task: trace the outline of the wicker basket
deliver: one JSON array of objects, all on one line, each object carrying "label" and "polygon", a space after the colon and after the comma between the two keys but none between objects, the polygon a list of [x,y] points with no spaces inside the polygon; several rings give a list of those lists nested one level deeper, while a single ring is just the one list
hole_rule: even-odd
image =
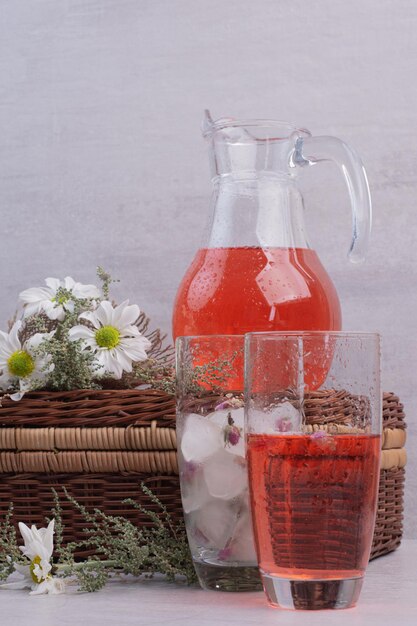
[{"label": "wicker basket", "polygon": [[[86,525],[81,515],[64,497],[63,487],[79,502],[90,509],[98,508],[107,514],[124,516],[139,526],[151,525],[150,520],[138,510],[122,503],[125,498],[133,498],[152,511],[156,509],[139,487],[143,481],[161,501],[176,520],[182,519],[182,512],[176,455],[175,400],[173,396],[154,390],[83,390],[59,393],[35,392],[26,395],[19,403],[4,399],[0,412],[0,518],[4,518],[10,502],[14,504],[14,519],[42,526],[53,505],[53,487],[61,498],[66,541],[80,541],[84,536],[83,529]],[[87,550],[78,553],[79,558],[88,556]]]},{"label": "wicker basket", "polygon": [[[140,488],[141,481],[149,486],[176,520],[182,518],[176,451],[175,414],[175,398],[156,390],[86,390],[59,393],[37,392],[26,395],[18,404],[5,398],[0,409],[0,515],[3,519],[10,502],[14,503],[15,519],[42,525],[53,504],[52,487],[62,496],[64,486],[73,497],[89,509],[97,507],[107,514],[123,515],[139,526],[150,525],[150,520],[138,510],[122,503],[125,498],[134,498],[149,509],[155,508]],[[371,559],[398,548],[402,535],[405,452],[405,426],[403,408],[396,395],[384,394],[383,412],[384,420],[383,454],[377,519]],[[306,402],[304,409],[313,429],[323,426],[336,413],[341,424],[351,412],[351,396],[345,392],[332,393],[318,392]],[[62,497],[66,541],[82,539],[85,524],[80,513]]]}]

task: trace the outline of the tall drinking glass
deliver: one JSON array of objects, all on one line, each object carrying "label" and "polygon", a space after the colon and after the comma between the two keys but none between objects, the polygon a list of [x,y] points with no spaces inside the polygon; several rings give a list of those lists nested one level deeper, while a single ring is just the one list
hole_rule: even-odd
[{"label": "tall drinking glass", "polygon": [[244,443],[243,373],[244,353],[244,336],[214,336],[179,337],[176,344],[177,384],[177,427],[178,455],[182,501],[188,538],[196,572],[202,588],[228,591],[242,591],[262,589],[257,564],[249,502],[248,482]]},{"label": "tall drinking glass", "polygon": [[[358,599],[371,549],[377,504],[381,441],[380,349],[378,334],[367,334],[317,331],[293,333],[254,333],[246,335],[245,358],[246,396],[245,401],[249,482],[258,561],[265,592],[271,606],[296,609],[348,608],[354,605]],[[316,372],[313,387],[306,384],[305,369]]]}]

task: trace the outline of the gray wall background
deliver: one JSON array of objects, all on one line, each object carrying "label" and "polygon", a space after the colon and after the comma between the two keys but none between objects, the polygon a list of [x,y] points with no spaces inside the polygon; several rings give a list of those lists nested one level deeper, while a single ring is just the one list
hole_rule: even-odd
[{"label": "gray wall background", "polygon": [[214,116],[267,117],[295,121],[316,133],[335,134],[357,148],[367,166],[374,205],[374,230],[367,263],[357,268],[346,262],[350,226],[347,193],[335,168],[323,165],[306,173],[304,180],[310,237],[341,294],[345,329],[378,330],[383,334],[383,386],[401,395],[409,417],[406,536],[417,537],[417,438],[413,427],[416,405],[417,209],[417,117],[417,3],[413,0],[314,0],[239,0],[0,0],[0,323],[4,329],[20,289],[41,283],[46,276],[71,276],[83,282],[94,281],[96,264],[102,264],[123,282],[115,288],[115,296],[128,297],[151,315],[155,324],[169,331],[171,308],[177,285],[199,244],[209,205],[210,186],[206,149],[198,131],[203,108],[210,107]]}]

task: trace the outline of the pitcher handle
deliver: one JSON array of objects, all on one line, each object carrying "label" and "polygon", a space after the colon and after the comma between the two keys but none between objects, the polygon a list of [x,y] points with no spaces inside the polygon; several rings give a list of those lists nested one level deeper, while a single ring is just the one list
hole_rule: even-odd
[{"label": "pitcher handle", "polygon": [[369,240],[372,218],[372,209],[370,191],[366,172],[363,163],[354,149],[336,137],[326,136],[316,137],[298,137],[295,143],[295,150],[293,156],[293,164],[301,166],[312,165],[324,161],[331,161],[337,164],[344,176],[350,196],[352,211],[352,240],[348,254],[349,260],[353,263],[359,263],[364,260]]}]

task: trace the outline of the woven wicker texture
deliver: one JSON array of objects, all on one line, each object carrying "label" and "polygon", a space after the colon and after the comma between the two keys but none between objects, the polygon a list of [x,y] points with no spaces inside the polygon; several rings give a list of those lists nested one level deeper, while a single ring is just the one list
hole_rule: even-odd
[{"label": "woven wicker texture", "polygon": [[405,444],[406,440],[406,431],[402,428],[384,428],[383,432],[383,436],[382,445],[383,450],[390,449],[402,448]]},{"label": "woven wicker texture", "polygon": [[[182,509],[178,476],[156,476],[134,472],[124,475],[86,474],[12,474],[0,476],[0,515],[3,519],[11,500],[14,504],[14,520],[44,526],[46,516],[50,516],[53,500],[52,488],[56,490],[60,498],[63,511],[63,519],[65,527],[64,537],[65,541],[79,541],[86,537],[83,528],[88,528],[80,513],[66,500],[63,487],[80,503],[92,511],[96,507],[107,514],[124,516],[139,527],[148,526],[152,524],[147,516],[122,501],[131,497],[149,510],[157,511],[157,508],[142,491],[140,486],[142,482],[149,487],[165,506],[176,522],[182,519]],[[84,559],[91,553],[87,550],[78,550],[77,556]]]},{"label": "woven wicker texture", "polygon": [[405,474],[405,469],[391,469],[389,470],[381,470],[379,490],[378,507],[371,554],[371,559],[381,556],[394,550],[400,545],[403,531],[404,490]]},{"label": "woven wicker texture", "polygon": [[3,399],[0,409],[0,424],[4,426],[15,426],[24,425],[51,427],[74,426],[125,426],[131,424],[138,424],[142,426],[150,425],[153,420],[158,420],[158,426],[175,427],[175,398],[163,392],[155,390],[126,390],[78,390],[62,392],[35,392],[28,394],[19,402],[15,402],[9,399]]},{"label": "woven wicker texture", "polygon": [[31,451],[85,450],[176,450],[176,431],[172,428],[158,427],[158,422],[153,420],[150,427],[127,426],[126,428],[118,427],[107,427],[89,428],[76,427],[48,428],[44,427],[34,428],[19,427],[15,428],[6,427],[0,428],[0,450]]},{"label": "woven wicker texture", "polygon": [[[142,513],[123,504],[123,499],[131,497],[149,507],[149,502],[140,489],[140,482],[146,482],[177,520],[182,517],[176,450],[175,419],[175,398],[155,390],[89,390],[60,393],[37,392],[26,395],[19,403],[4,399],[0,412],[0,488],[0,517],[5,516],[10,500],[14,503],[15,519],[42,525],[52,509],[52,486],[63,496],[62,487],[88,508],[99,508],[107,514],[123,515],[140,526],[151,523]],[[385,393],[383,404],[384,433],[383,440],[383,454],[377,520],[371,558],[384,554],[398,547],[402,536],[405,451],[405,418],[402,404],[394,393]],[[345,390],[313,393],[306,398],[303,407],[311,430],[335,430],[341,433],[348,427],[362,422],[368,410],[366,399],[351,396]],[[81,540],[84,523],[79,513],[63,499],[66,540]],[[205,398],[200,404],[209,404],[214,400]]]},{"label": "woven wicker texture", "polygon": [[58,453],[38,451],[34,452],[0,452],[0,473],[6,473],[10,472],[17,473],[35,472],[46,473],[78,473],[83,472],[87,474],[98,472],[108,473],[139,472],[149,474],[178,474],[177,459],[176,451],[163,451],[155,450],[148,452],[118,451],[79,451],[75,450]]},{"label": "woven wicker texture", "polygon": [[383,420],[384,428],[406,428],[404,408],[397,395],[391,392],[384,392],[383,397]]},{"label": "woven wicker texture", "polygon": [[306,423],[312,425],[324,425],[330,423],[340,425],[347,425],[358,426],[363,423],[369,412],[369,402],[367,398],[353,395],[344,390],[322,390],[306,394],[304,400],[303,407]]}]

